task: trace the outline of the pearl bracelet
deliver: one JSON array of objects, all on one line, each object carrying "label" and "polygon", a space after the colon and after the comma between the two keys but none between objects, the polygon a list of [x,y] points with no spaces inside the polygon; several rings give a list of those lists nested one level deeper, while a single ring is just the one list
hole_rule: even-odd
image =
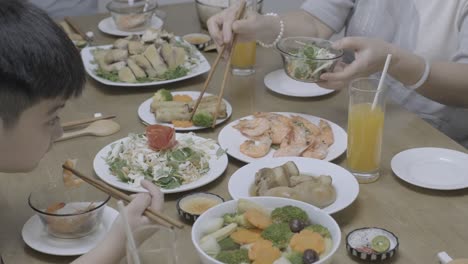
[{"label": "pearl bracelet", "polygon": [[[283,37],[284,31],[284,23],[282,19],[279,20],[280,26],[280,31],[276,39],[270,44],[266,44],[261,41],[257,41],[257,43],[261,46],[265,48],[271,48],[275,46],[281,39]],[[275,13],[268,13],[264,15],[267,16],[279,17],[279,15]]]},{"label": "pearl bracelet", "polygon": [[409,89],[414,90],[422,86],[426,81],[429,75],[431,66],[429,61],[427,60],[429,59],[424,58],[425,66],[424,72],[422,76],[418,82],[412,85],[406,87]]}]

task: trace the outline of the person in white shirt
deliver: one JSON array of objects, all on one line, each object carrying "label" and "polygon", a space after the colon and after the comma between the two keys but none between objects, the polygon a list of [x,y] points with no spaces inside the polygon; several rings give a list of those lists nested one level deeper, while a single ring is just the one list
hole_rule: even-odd
[{"label": "person in white shirt", "polygon": [[310,36],[328,39],[335,33],[344,30],[345,37],[335,42],[335,47],[350,50],[353,56],[346,58],[344,63],[335,68],[335,72],[322,75],[320,85],[328,88],[339,89],[346,87],[350,80],[358,77],[376,74],[382,70],[387,54],[391,53],[393,57],[389,70],[390,95],[393,100],[415,113],[440,130],[466,147],[468,147],[468,74],[468,0],[452,0],[448,1],[430,0],[306,0],[299,11],[291,12],[277,17],[252,14],[245,20],[234,21],[234,16],[238,6],[231,7],[209,19],[208,24],[209,31],[219,46],[230,42],[233,30],[244,39],[256,39],[265,43],[273,43],[280,31],[280,21],[284,22],[284,36]]}]

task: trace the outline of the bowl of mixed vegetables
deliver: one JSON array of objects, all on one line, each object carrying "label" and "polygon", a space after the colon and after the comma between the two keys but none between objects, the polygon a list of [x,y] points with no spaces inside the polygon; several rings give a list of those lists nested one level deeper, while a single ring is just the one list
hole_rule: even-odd
[{"label": "bowl of mixed vegetables", "polygon": [[256,263],[275,264],[320,264],[329,263],[340,245],[341,235],[340,229],[334,219],[323,211],[307,203],[289,199],[276,197],[254,197],[247,199],[232,200],[213,207],[201,215],[196,221],[192,229],[192,241],[201,259],[203,264],[252,264]]},{"label": "bowl of mixed vegetables", "polygon": [[322,73],[332,72],[337,62],[340,61],[343,54],[343,50],[333,49],[331,41],[309,37],[289,37],[283,39],[277,43],[276,48],[281,54],[285,71],[289,77],[299,81],[312,83],[321,81],[320,77]]}]

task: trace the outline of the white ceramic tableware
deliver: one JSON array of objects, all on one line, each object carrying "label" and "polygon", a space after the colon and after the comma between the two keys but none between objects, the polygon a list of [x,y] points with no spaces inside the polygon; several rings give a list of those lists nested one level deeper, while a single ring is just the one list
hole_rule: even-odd
[{"label": "white ceramic tableware", "polygon": [[[174,127],[171,123],[161,123],[157,122],[155,115],[151,111],[151,104],[153,99],[149,98],[140,105],[138,109],[138,114],[139,118],[147,124],[151,125],[156,124],[160,124],[168,126],[173,127],[178,131],[189,131],[205,129],[207,128],[205,127],[194,126],[185,128],[178,127]],[[221,119],[217,119],[216,124],[217,125],[227,120],[231,116],[232,112],[232,107],[227,100],[223,99],[223,100],[226,105],[226,110],[227,114],[226,118]],[[179,92],[172,92],[172,95],[188,95],[192,97],[196,101],[200,93],[195,91],[183,91]],[[208,96],[213,95],[205,92],[204,96]]]},{"label": "white ceramic tableware", "polygon": [[316,97],[326,95],[334,92],[334,90],[322,88],[315,83],[309,83],[297,81],[291,78],[285,73],[284,69],[280,69],[269,73],[265,76],[264,81],[266,87],[272,91],[283,95],[295,97]]},{"label": "white ceramic tableware", "polygon": [[[143,34],[145,30],[141,31],[132,32],[128,31],[123,31],[118,29],[112,17],[107,17],[99,22],[98,26],[99,30],[107,34],[117,36],[121,36],[123,37],[133,35],[139,35]],[[162,27],[164,22],[159,17],[155,16],[153,16],[151,20],[149,28],[158,29]]]},{"label": "white ceramic tableware", "polygon": [[322,209],[324,211],[330,214],[335,213],[347,207],[357,198],[359,191],[359,185],[356,179],[350,172],[343,168],[330,162],[319,160],[300,157],[283,157],[279,158],[275,158],[259,160],[246,165],[236,171],[230,178],[228,185],[228,189],[230,194],[233,199],[245,198],[252,197],[250,193],[251,186],[255,184],[255,176],[256,172],[263,168],[271,168],[280,166],[289,161],[294,162],[302,175],[312,175],[314,176],[327,175],[331,176],[336,193],[336,199],[334,203]]},{"label": "white ceramic tableware", "polygon": [[440,252],[437,254],[439,261],[439,263],[442,264],[468,264],[468,260],[467,258],[461,259],[455,259],[455,260],[450,257],[446,252]]},{"label": "white ceramic tableware", "polygon": [[405,181],[411,184],[421,187],[438,190],[454,190],[468,188],[468,154],[453,150],[440,148],[416,148],[403,151],[393,157],[391,163],[391,167],[396,176]]}]

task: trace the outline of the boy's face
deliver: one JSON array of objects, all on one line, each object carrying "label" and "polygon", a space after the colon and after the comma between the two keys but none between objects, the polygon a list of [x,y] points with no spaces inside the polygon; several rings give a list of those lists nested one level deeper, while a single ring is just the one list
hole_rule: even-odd
[{"label": "boy's face", "polygon": [[43,100],[27,109],[21,114],[17,123],[13,127],[6,129],[0,118],[0,171],[5,172],[25,172],[34,169],[38,163],[51,146],[55,139],[59,138],[63,133],[58,116],[58,111],[65,105],[65,100],[59,98]]}]

